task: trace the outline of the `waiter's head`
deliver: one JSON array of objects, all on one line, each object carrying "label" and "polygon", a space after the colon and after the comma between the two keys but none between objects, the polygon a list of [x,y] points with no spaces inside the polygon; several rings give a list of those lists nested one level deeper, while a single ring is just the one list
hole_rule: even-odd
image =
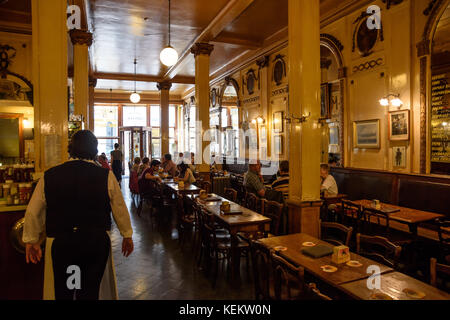
[{"label": "waiter's head", "polygon": [[98,142],[96,137],[91,131],[87,130],[81,130],[74,134],[70,142],[69,147],[69,151],[70,157],[75,159],[94,160],[98,152],[97,148],[98,146]]}]

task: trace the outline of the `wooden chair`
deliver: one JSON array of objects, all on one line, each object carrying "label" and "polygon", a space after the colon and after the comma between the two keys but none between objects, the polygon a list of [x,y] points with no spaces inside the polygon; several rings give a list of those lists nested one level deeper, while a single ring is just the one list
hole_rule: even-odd
[{"label": "wooden chair", "polygon": [[[449,265],[441,264],[437,263],[437,259],[431,257],[430,262],[430,284],[435,287],[439,287],[440,287],[446,291],[449,291],[449,287],[445,285],[447,284],[450,279],[450,267]],[[442,279],[442,285],[438,286],[438,279]]]},{"label": "wooden chair", "polygon": [[341,217],[341,221],[340,222],[345,225],[352,225],[354,229],[357,232],[359,232],[362,218],[362,206],[351,201],[350,200],[342,199],[341,204],[341,210],[336,211],[339,212]]},{"label": "wooden chair", "polygon": [[449,218],[440,218],[435,220],[438,227],[438,234],[440,245],[441,258],[445,261],[450,264],[450,222]]},{"label": "wooden chair", "polygon": [[274,276],[274,288],[275,296],[276,300],[297,300],[305,297],[305,289],[304,272],[304,268],[300,266],[296,267],[275,253],[272,253],[271,256],[273,264]]},{"label": "wooden chair", "polygon": [[333,222],[321,222],[320,237],[322,240],[337,246],[343,245],[348,246],[352,235],[353,229],[352,227],[347,227],[341,224]]},{"label": "wooden chair", "polygon": [[238,192],[235,190],[231,188],[226,188],[224,189],[225,197],[226,198],[231,201],[236,203],[237,199]]},{"label": "wooden chair", "polygon": [[180,196],[179,196],[177,200],[177,226],[179,243],[183,246],[185,244],[186,236],[187,232],[192,231],[194,226],[195,219],[194,215],[188,214],[185,209],[185,201],[184,197]]},{"label": "wooden chair", "polygon": [[273,275],[271,255],[270,250],[259,242],[257,241],[251,241],[251,254],[253,271],[253,275],[255,292],[255,296],[256,300],[275,300],[274,290],[273,285]]},{"label": "wooden chair", "polygon": [[309,284],[307,287],[308,297],[313,300],[322,300],[329,301],[333,299],[330,297],[320,292],[320,291],[315,283],[309,283]]},{"label": "wooden chair", "polygon": [[274,201],[268,201],[264,200],[263,202],[264,208],[264,216],[268,217],[268,218],[272,219],[271,223],[270,230],[271,235],[275,235],[276,236],[280,234],[280,225],[282,213],[283,213],[284,205]]},{"label": "wooden chair", "polygon": [[255,194],[248,192],[247,191],[246,203],[245,207],[252,211],[260,213],[261,205],[260,206],[261,199],[256,196]]},{"label": "wooden chair", "polygon": [[207,181],[203,181],[201,184],[201,189],[205,190],[208,194],[210,194],[212,189],[211,186],[211,182]]},{"label": "wooden chair", "polygon": [[384,264],[395,269],[399,270],[399,262],[401,251],[401,247],[389,241],[387,238],[378,236],[371,236],[365,235],[358,233],[356,236],[356,242],[357,246],[356,253],[360,255]]}]

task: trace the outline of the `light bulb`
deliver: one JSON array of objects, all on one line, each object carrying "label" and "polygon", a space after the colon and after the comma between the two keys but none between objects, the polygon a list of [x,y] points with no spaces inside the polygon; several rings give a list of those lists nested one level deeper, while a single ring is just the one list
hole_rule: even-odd
[{"label": "light bulb", "polygon": [[252,124],[256,124],[257,123],[256,119],[253,119],[252,122]]},{"label": "light bulb", "polygon": [[258,124],[262,124],[264,121],[264,119],[260,117],[258,117],[257,120]]},{"label": "light bulb", "polygon": [[392,106],[397,107],[399,107],[403,105],[403,103],[399,98],[395,98],[392,100],[391,101]]},{"label": "light bulb", "polygon": [[389,105],[389,100],[387,98],[383,98],[379,100],[380,105],[385,107]]},{"label": "light bulb", "polygon": [[139,103],[141,98],[139,94],[135,92],[131,94],[130,97],[130,101],[133,103]]},{"label": "light bulb", "polygon": [[160,55],[160,59],[163,64],[169,67],[175,65],[178,60],[178,54],[176,50],[173,47],[169,46],[168,46],[161,51]]}]

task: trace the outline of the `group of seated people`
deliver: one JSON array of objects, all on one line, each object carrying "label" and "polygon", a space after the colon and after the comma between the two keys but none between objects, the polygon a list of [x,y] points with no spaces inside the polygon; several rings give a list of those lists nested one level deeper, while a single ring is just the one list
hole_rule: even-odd
[{"label": "group of seated people", "polygon": [[[265,185],[264,180],[261,174],[261,170],[262,166],[259,160],[255,163],[249,164],[249,169],[244,178],[244,186],[247,192],[253,193],[260,198],[264,198],[268,200],[276,200],[277,196],[275,192],[282,193],[283,199],[284,201],[288,199],[289,195],[289,162],[285,160],[280,162],[279,167],[279,171],[273,179],[274,181],[268,186]],[[337,184],[333,176],[329,174],[330,168],[328,164],[322,164],[320,167],[321,186],[320,191],[322,196],[327,197],[338,196],[338,189]]]},{"label": "group of seated people", "polygon": [[192,184],[196,182],[195,174],[194,155],[192,152],[191,157],[191,163],[187,165],[184,161],[180,161],[183,157],[181,156],[177,165],[172,159],[172,154],[166,154],[161,161],[155,159],[151,161],[148,157],[143,158],[142,160],[138,157],[134,159],[134,163],[130,171],[130,182],[129,186],[132,193],[137,194],[145,192],[144,190],[139,190],[140,186],[144,189],[147,184],[141,180],[154,181],[161,183],[163,178],[158,174],[162,173],[167,174],[168,177],[175,178],[188,184]]}]

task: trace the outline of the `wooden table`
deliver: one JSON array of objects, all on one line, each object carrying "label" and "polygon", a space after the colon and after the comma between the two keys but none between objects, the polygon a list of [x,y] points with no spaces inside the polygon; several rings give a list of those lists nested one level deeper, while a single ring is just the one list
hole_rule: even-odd
[{"label": "wooden table", "polygon": [[[293,234],[291,235],[261,239],[260,242],[270,249],[279,246],[287,247],[287,251],[279,251],[278,254],[297,266],[301,266],[309,273],[315,277],[339,289],[339,285],[349,282],[368,278],[371,274],[367,274],[367,267],[374,265],[379,266],[381,274],[393,271],[393,269],[372,260],[363,257],[351,252],[351,260],[358,260],[362,265],[361,267],[350,267],[345,264],[335,265],[331,260],[331,255],[316,259],[308,256],[301,253],[301,249],[304,248],[303,243],[310,242],[327,246],[333,248],[334,246],[326,242],[305,234]],[[323,271],[321,267],[325,265],[330,265],[335,266],[339,269],[333,273],[327,273]]]},{"label": "wooden table", "polygon": [[[271,219],[257,213],[215,194],[211,194],[211,197],[220,198],[222,201],[210,202],[204,202],[200,200],[197,200],[199,204],[203,206],[206,210],[215,215],[217,222],[229,231],[231,236],[231,260],[232,270],[231,275],[233,284],[236,284],[240,278],[240,254],[237,245],[239,241],[237,234],[239,232],[258,232],[266,233],[270,231],[270,227]],[[231,211],[242,211],[242,214],[236,215],[225,215],[221,214],[220,206],[223,201],[227,201],[230,203]]]},{"label": "wooden table", "polygon": [[163,183],[175,193],[183,195],[190,194],[197,194],[199,193],[201,189],[198,187],[192,184],[186,184],[183,186],[185,187],[180,189],[178,185],[178,183],[165,183],[163,180]]},{"label": "wooden table", "polygon": [[[381,203],[381,207],[385,206],[386,207],[399,210],[389,214],[389,219],[408,225],[411,233],[415,236],[417,236],[417,232],[418,224],[436,219],[445,216],[440,214],[408,208],[394,205]],[[374,209],[373,201],[364,199],[365,200],[358,200],[353,202],[362,206],[366,208]]]},{"label": "wooden table", "polygon": [[367,286],[367,280],[360,280],[347,283],[341,285],[344,291],[355,299],[370,300],[375,298],[371,297],[374,292],[380,292],[385,294],[396,300],[417,300],[410,297],[403,292],[404,289],[411,289],[425,293],[423,300],[450,300],[450,295],[432,286],[401,273],[397,272],[391,272],[386,274],[381,275],[381,286],[380,290],[370,290]]}]

